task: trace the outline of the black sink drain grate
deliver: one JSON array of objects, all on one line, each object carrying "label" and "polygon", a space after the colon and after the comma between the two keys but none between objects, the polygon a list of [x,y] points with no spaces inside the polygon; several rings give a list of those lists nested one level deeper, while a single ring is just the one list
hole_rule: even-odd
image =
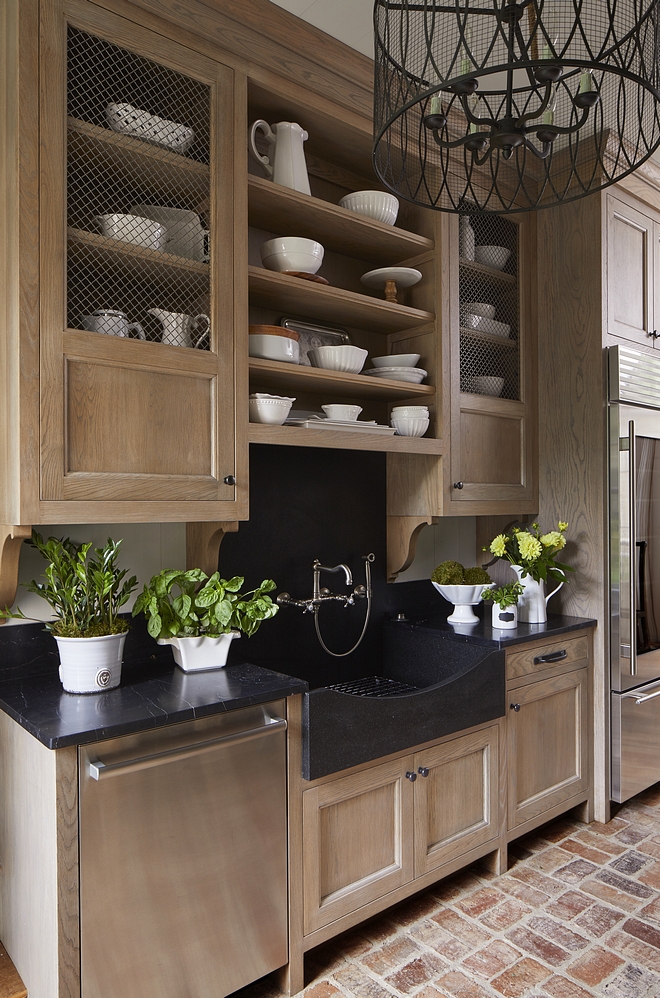
[{"label": "black sink drain grate", "polygon": [[372,676],[349,682],[340,683],[328,686],[327,689],[358,696],[369,697],[386,697],[401,694],[414,692],[419,688],[414,686],[384,677]]}]

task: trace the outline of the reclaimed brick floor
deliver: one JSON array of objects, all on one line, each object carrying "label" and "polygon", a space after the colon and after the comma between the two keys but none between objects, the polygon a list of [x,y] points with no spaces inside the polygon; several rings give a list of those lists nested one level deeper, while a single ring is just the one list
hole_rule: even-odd
[{"label": "reclaimed brick floor", "polygon": [[[563,817],[510,845],[509,873],[497,878],[476,864],[306,955],[306,998],[519,998],[660,998],[660,788],[660,783],[622,806],[610,823],[585,825]],[[240,998],[274,998],[279,994],[268,978],[240,991]]]}]

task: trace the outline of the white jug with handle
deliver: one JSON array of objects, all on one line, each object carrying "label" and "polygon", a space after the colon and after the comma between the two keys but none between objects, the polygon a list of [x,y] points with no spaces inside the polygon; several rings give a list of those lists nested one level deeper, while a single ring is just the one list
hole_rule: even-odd
[{"label": "white jug with handle", "polygon": [[[249,148],[252,157],[265,169],[267,176],[271,177],[273,182],[308,195],[311,194],[305,159],[303,144],[309,137],[307,132],[296,122],[278,122],[271,127],[265,120],[254,121],[250,129]],[[256,133],[259,129],[263,132],[271,151],[272,163],[268,156],[262,156],[258,151],[256,145]]]},{"label": "white jug with handle", "polygon": [[550,598],[563,587],[564,581],[560,582],[553,591],[546,596],[544,582],[534,580],[530,575],[522,576],[524,569],[520,566],[512,565],[512,569],[516,573],[518,581],[522,584],[524,590],[518,601],[518,618],[520,622],[533,623],[545,623],[547,619],[547,604]]},{"label": "white jug with handle", "polygon": [[162,325],[162,343],[175,346],[186,347],[198,346],[209,330],[210,322],[208,315],[202,314],[193,317],[187,314],[170,312],[155,308],[147,309],[148,314],[152,315]]}]

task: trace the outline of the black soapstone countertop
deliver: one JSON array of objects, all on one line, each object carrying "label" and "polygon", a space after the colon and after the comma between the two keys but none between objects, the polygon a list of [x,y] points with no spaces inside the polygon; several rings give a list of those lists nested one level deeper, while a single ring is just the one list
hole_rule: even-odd
[{"label": "black soapstone countertop", "polygon": [[121,685],[114,689],[94,694],[72,694],[64,691],[58,676],[59,658],[55,641],[39,623],[0,627],[0,708],[50,749],[91,742],[271,701],[307,691],[307,682],[259,666],[240,661],[240,651],[232,649],[234,661],[225,668],[198,673],[186,673],[174,665],[171,648],[159,646],[146,633],[142,620],[131,621],[131,629],[125,645]]},{"label": "black soapstone countertop", "polygon": [[451,612],[451,608],[421,616],[406,615],[406,620],[392,619],[386,626],[395,626],[415,632],[425,631],[448,641],[466,642],[500,649],[542,638],[550,639],[570,632],[595,627],[598,622],[594,619],[552,614],[548,614],[547,622],[538,624],[518,623],[517,628],[509,630],[495,629],[490,624],[490,605],[484,609],[483,604],[476,609],[482,613],[476,624],[450,624],[446,618]]}]

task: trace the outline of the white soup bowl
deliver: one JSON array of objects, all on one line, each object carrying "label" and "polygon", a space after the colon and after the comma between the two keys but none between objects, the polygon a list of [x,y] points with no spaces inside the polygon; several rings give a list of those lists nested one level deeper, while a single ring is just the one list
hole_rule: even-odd
[{"label": "white soup bowl", "polygon": [[475,258],[478,263],[492,268],[499,271],[503,270],[507,263],[511,255],[511,251],[504,247],[495,245],[479,245],[475,247]]},{"label": "white soup bowl", "polygon": [[299,237],[290,236],[276,238],[266,241],[261,247],[261,258],[265,268],[277,272],[289,271],[316,274],[322,264],[324,253],[324,248],[320,243],[310,239]]},{"label": "white soup bowl", "polygon": [[360,191],[347,195],[340,200],[339,205],[346,209],[385,224],[394,225],[398,214],[399,202],[397,198],[391,194],[379,191]]},{"label": "white soup bowl", "polygon": [[293,403],[295,399],[280,398],[275,397],[271,398],[249,398],[249,418],[250,422],[274,425],[282,425],[288,416]]},{"label": "white soup bowl", "polygon": [[311,365],[318,368],[339,371],[345,373],[360,373],[368,356],[368,350],[351,345],[346,344],[334,346],[320,346],[309,351],[308,355]]},{"label": "white soup bowl", "polygon": [[327,417],[331,420],[352,421],[356,421],[359,415],[363,410],[361,406],[348,404],[326,404],[321,406]]},{"label": "white soup bowl", "polygon": [[384,367],[394,368],[395,367],[409,367],[414,368],[420,360],[421,355],[417,354],[400,354],[396,355],[392,355],[372,357],[372,365],[377,368]]}]

